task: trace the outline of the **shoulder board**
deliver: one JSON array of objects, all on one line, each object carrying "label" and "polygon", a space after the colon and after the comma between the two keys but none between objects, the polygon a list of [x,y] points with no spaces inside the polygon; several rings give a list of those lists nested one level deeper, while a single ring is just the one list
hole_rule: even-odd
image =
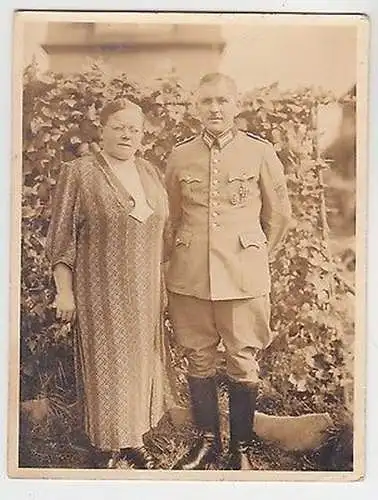
[{"label": "shoulder board", "polygon": [[175,147],[177,147],[188,143],[194,140],[194,139],[198,136],[194,135],[182,140],[175,144]]},{"label": "shoulder board", "polygon": [[271,143],[266,139],[258,135],[254,134],[250,132],[245,132],[247,136],[251,138],[270,145]]}]

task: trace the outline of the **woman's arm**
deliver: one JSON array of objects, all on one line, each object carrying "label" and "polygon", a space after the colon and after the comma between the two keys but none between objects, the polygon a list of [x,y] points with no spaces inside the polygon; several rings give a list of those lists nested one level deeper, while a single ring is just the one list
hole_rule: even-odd
[{"label": "woman's arm", "polygon": [[56,298],[56,309],[57,317],[65,321],[73,321],[75,314],[75,300],[73,290],[73,270],[75,267],[77,240],[81,215],[80,202],[80,195],[77,171],[78,167],[77,163],[73,162],[69,164],[62,164],[56,188],[54,192],[54,200],[52,210],[52,215],[47,236],[45,249],[47,258],[50,260],[57,293]]},{"label": "woman's arm", "polygon": [[71,269],[65,263],[58,263],[54,268],[53,273],[57,291],[56,300],[56,316],[63,321],[74,321],[76,310],[73,288],[73,277]]}]

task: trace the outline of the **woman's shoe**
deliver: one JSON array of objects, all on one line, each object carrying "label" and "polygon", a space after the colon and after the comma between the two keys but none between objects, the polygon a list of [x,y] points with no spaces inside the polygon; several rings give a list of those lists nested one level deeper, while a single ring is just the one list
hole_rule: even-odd
[{"label": "woman's shoe", "polygon": [[137,469],[155,469],[156,465],[154,457],[150,454],[146,447],[142,446],[143,447],[130,447],[121,449],[119,453],[114,467],[110,468],[118,468],[121,464],[126,465],[130,468]]},{"label": "woman's shoe", "polygon": [[90,454],[90,464],[91,468],[100,469],[104,469],[108,468],[108,464],[111,459],[112,455],[112,451],[104,451],[93,448],[92,452]]}]

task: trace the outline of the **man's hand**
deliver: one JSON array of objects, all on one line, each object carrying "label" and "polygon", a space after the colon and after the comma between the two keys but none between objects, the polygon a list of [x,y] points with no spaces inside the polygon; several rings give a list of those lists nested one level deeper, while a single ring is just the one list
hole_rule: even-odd
[{"label": "man's hand", "polygon": [[76,311],[75,300],[72,292],[62,292],[57,294],[56,299],[56,317],[61,320],[65,322],[71,322],[75,319]]}]

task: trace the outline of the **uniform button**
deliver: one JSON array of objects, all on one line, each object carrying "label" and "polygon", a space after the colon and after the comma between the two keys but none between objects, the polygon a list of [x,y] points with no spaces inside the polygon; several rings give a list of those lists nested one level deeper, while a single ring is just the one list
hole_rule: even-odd
[{"label": "uniform button", "polygon": [[212,227],[217,228],[215,227],[219,227],[219,224],[217,222],[213,222],[212,225]]},{"label": "uniform button", "polygon": [[216,179],[214,179],[213,182],[214,185],[218,184],[218,180]]},{"label": "uniform button", "polygon": [[130,207],[134,207],[135,205],[135,201],[132,199],[131,198],[128,202],[128,203]]},{"label": "uniform button", "polygon": [[212,215],[214,216],[212,217],[215,217],[219,215],[219,213],[215,211],[214,211]]},{"label": "uniform button", "polygon": [[219,171],[219,170],[215,168],[213,171],[216,175]]}]

